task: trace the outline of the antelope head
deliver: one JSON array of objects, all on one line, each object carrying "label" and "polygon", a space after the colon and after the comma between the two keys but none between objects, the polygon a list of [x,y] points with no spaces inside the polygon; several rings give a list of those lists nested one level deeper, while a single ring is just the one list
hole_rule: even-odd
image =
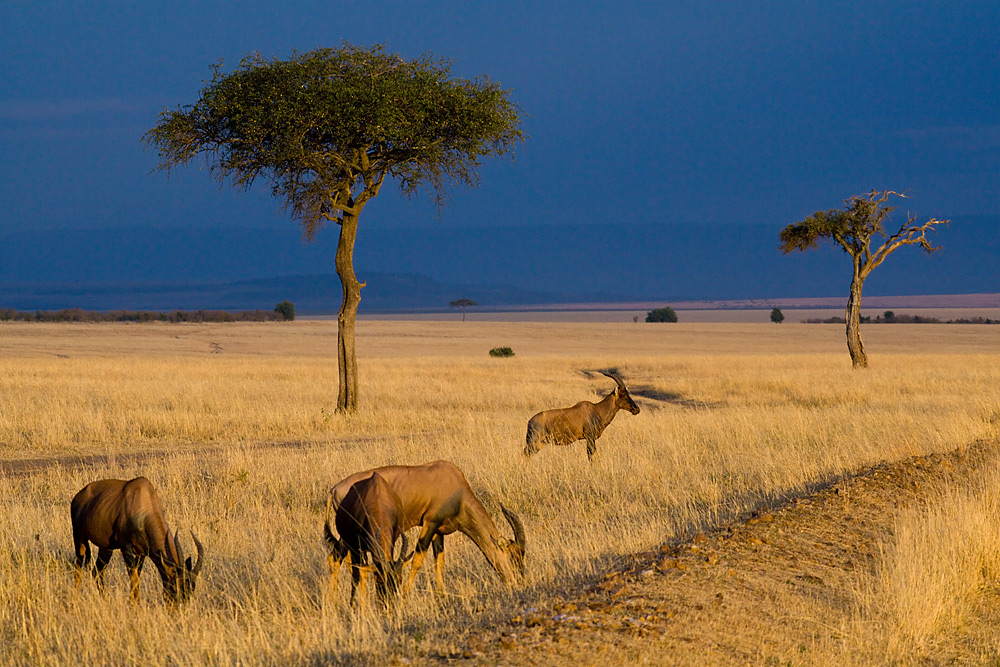
[{"label": "antelope head", "polygon": [[204,548],[193,532],[190,533],[197,549],[197,561],[193,565],[190,556],[185,559],[178,534],[174,531],[172,543],[173,549],[169,549],[171,539],[169,532],[166,537],[167,543],[165,553],[170,554],[172,550],[177,560],[173,563],[165,562],[166,566],[174,568],[175,576],[165,588],[164,593],[166,600],[174,602],[185,602],[190,598],[194,591],[197,578],[203,564]]},{"label": "antelope head", "polygon": [[381,573],[378,561],[358,566],[361,580],[360,588],[363,590],[366,586],[367,577],[374,574],[376,583],[375,588],[377,597],[387,608],[398,596],[400,585],[403,580],[403,569],[407,562],[412,559],[415,551],[411,550],[408,554],[409,542],[404,532],[400,536],[401,543],[399,559],[383,564]]},{"label": "antelope head", "polygon": [[638,406],[631,397],[622,379],[618,376],[607,372],[602,371],[600,372],[615,381],[617,386],[614,391],[615,397],[615,406],[619,409],[626,410],[635,415],[639,414],[640,410]]},{"label": "antelope head", "polygon": [[383,577],[376,574],[376,591],[383,603],[387,604],[397,596],[400,586],[403,581],[403,568],[413,557],[415,550],[409,550],[409,542],[405,533],[400,533],[401,542],[399,558],[386,564],[386,570]]},{"label": "antelope head", "polygon": [[505,553],[511,564],[514,576],[519,579],[523,578],[525,574],[525,531],[522,523],[515,513],[500,504],[501,511],[510,524],[514,534],[514,541],[501,538],[493,542],[500,552]]}]

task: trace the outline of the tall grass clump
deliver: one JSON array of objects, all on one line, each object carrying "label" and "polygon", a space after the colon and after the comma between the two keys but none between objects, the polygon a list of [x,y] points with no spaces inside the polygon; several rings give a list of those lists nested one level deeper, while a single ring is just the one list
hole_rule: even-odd
[{"label": "tall grass clump", "polygon": [[965,488],[952,488],[928,505],[903,512],[897,520],[873,576],[862,583],[859,595],[859,619],[856,624],[854,642],[863,646],[873,662],[879,655],[884,661],[905,664],[924,664],[929,661],[948,662],[948,656],[977,655],[984,661],[994,660],[1000,649],[1000,641],[995,634],[995,622],[1000,611],[1000,466],[995,464]]}]

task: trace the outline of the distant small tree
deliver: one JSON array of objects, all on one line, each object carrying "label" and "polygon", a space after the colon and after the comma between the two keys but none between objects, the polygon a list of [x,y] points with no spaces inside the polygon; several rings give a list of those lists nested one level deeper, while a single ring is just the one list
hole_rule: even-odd
[{"label": "distant small tree", "polygon": [[[844,210],[819,211],[802,221],[787,226],[780,233],[779,250],[784,253],[813,249],[821,239],[829,239],[838,245],[852,258],[853,272],[846,310],[846,324],[847,344],[854,368],[864,368],[869,365],[860,334],[860,303],[864,279],[893,252],[904,245],[919,245],[929,254],[939,248],[932,246],[926,236],[936,225],[949,223],[933,218],[922,224],[915,224],[916,217],[910,215],[894,234],[887,235],[883,223],[895,207],[886,205],[890,197],[905,197],[905,195],[889,190],[873,191],[846,199]],[[886,239],[875,250],[871,248],[872,240],[878,237]]]},{"label": "distant small tree", "polygon": [[894,311],[886,310],[883,314],[883,319],[887,322],[891,322],[895,320],[895,315]]},{"label": "distant small tree", "polygon": [[285,321],[293,321],[295,318],[295,308],[294,303],[287,300],[283,300],[275,306],[274,311],[281,315]]},{"label": "distant small tree", "polygon": [[674,323],[678,321],[678,317],[674,310],[670,307],[666,307],[662,308],[654,309],[647,313],[646,322],[667,322]]},{"label": "distant small tree", "polygon": [[452,308],[461,308],[462,312],[462,321],[464,322],[466,319],[466,308],[472,306],[476,306],[477,302],[471,299],[464,298],[448,302]]},{"label": "distant small tree", "polygon": [[779,307],[774,307],[770,314],[770,321],[774,323],[781,323],[785,318],[782,312]]}]

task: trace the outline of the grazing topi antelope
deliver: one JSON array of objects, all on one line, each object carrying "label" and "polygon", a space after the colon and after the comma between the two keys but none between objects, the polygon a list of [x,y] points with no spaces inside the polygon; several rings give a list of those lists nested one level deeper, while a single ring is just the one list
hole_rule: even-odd
[{"label": "grazing topi antelope", "polygon": [[193,565],[190,557],[185,561],[178,536],[171,533],[163,517],[161,504],[151,483],[142,476],[129,481],[106,479],[90,483],[75,495],[71,504],[71,515],[76,558],[76,581],[78,586],[83,566],[89,565],[91,553],[90,541],[98,547],[94,577],[103,591],[103,572],[115,550],[121,550],[130,579],[132,601],[138,601],[141,569],[147,555],[151,558],[161,577],[165,599],[174,602],[185,602],[193,593],[197,577],[203,564],[203,547],[192,532],[199,560]]},{"label": "grazing topi antelope", "polygon": [[588,460],[592,460],[596,450],[596,442],[613,419],[619,410],[625,409],[635,416],[640,410],[631,397],[621,377],[602,371],[603,374],[613,379],[618,386],[597,404],[584,400],[571,407],[542,411],[532,417],[528,422],[524,455],[529,457],[540,450],[545,444],[566,445],[586,439]]},{"label": "grazing topi antelope", "polygon": [[404,594],[409,590],[430,546],[434,548],[436,585],[443,590],[444,537],[456,531],[464,533],[474,542],[505,583],[510,583],[524,576],[525,534],[521,520],[511,511],[501,505],[501,510],[513,529],[514,541],[504,538],[458,468],[447,460],[412,466],[387,466],[353,474],[341,481],[331,489],[327,502],[326,534],[328,543],[335,545],[338,540],[330,530],[330,509],[339,507],[350,489],[359,481],[377,474],[383,478],[400,499],[402,511],[398,530],[405,531],[414,526],[420,526],[420,534],[416,545],[409,576],[403,590]]},{"label": "grazing topi antelope", "polygon": [[[335,538],[328,519],[324,527],[324,535],[331,552],[328,557],[331,576],[331,591],[335,591],[340,564],[350,554],[352,581],[350,604],[354,606],[360,581],[361,595],[364,591],[366,576],[374,570],[376,577],[376,591],[383,604],[387,606],[398,590],[404,564],[413,554],[405,555],[408,548],[408,541],[402,529],[403,509],[400,499],[381,475],[377,472],[353,484],[338,505],[334,523],[341,538]],[[400,559],[395,562],[392,557],[397,536],[402,540]],[[366,555],[371,553],[372,565],[366,565]],[[328,496],[327,513],[328,518],[332,499]]]}]

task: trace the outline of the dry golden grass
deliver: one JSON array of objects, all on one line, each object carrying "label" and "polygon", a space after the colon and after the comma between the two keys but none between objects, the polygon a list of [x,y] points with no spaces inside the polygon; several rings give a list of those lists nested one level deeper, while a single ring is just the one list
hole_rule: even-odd
[{"label": "dry golden grass", "polygon": [[[9,459],[109,453],[109,463],[82,468],[68,464],[0,480],[0,640],[2,664],[46,663],[239,664],[323,663],[336,659],[379,662],[388,654],[418,656],[449,651],[454,628],[505,617],[524,604],[598,571],[616,557],[874,461],[954,448],[997,432],[1000,419],[1000,346],[993,326],[924,325],[869,327],[864,332],[874,368],[851,372],[841,327],[820,325],[688,325],[360,322],[359,332],[362,408],[354,417],[331,414],[336,383],[334,322],[298,322],[287,324],[167,325],[0,325],[0,457]],[[387,618],[373,611],[355,616],[326,594],[320,517],[327,487],[352,471],[388,463],[417,463],[441,457],[459,464],[499,524],[498,501],[517,511],[527,527],[529,577],[523,589],[506,590],[464,536],[448,538],[446,574],[450,595],[435,597],[423,572],[417,592]],[[89,582],[76,593],[72,585],[68,500],[85,483],[101,477],[130,477],[147,475],[158,488],[171,526],[195,530],[209,551],[194,602],[177,612],[162,605],[154,568],[144,574],[143,603],[130,608],[120,556],[113,559],[105,598]],[[538,410],[596,398],[610,389],[608,379],[580,374],[580,370],[620,367],[643,410],[639,416],[619,415],[601,439],[595,464],[588,465],[582,445],[544,449],[527,463],[521,457],[526,420]],[[486,350],[508,344],[518,353],[513,359],[491,359]],[[167,456],[135,460],[117,455],[150,451],[172,452]]]},{"label": "dry golden grass", "polygon": [[874,576],[862,581],[858,598],[859,612],[850,630],[850,646],[874,663],[882,656],[891,656],[897,664],[957,663],[976,664],[994,663],[1000,652],[1000,640],[995,633],[1000,610],[1000,461],[995,463],[965,488],[951,490],[926,507],[913,508],[899,517]]}]

